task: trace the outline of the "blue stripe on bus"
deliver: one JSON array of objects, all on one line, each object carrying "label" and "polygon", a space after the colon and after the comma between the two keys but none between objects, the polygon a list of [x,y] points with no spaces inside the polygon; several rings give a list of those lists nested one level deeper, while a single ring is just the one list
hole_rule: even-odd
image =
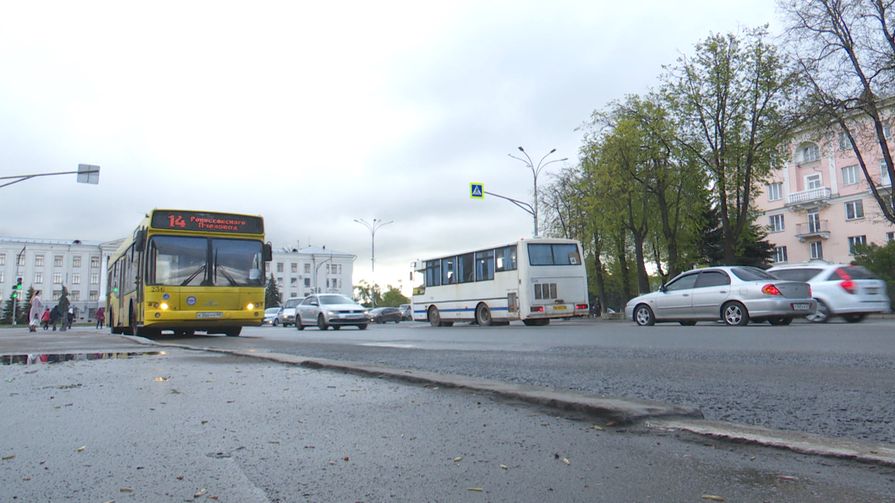
[{"label": "blue stripe on bus", "polygon": [[[447,309],[439,308],[439,312],[474,312],[476,308],[465,308]],[[508,307],[491,307],[490,310],[493,311],[508,311]],[[415,313],[420,314],[424,314],[428,311],[424,310],[417,310],[413,312]]]}]

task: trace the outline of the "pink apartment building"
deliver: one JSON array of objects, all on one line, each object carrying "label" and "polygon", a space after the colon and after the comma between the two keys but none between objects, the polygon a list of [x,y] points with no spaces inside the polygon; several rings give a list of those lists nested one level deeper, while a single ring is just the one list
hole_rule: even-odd
[{"label": "pink apartment building", "polygon": [[[833,132],[829,133],[803,132],[795,137],[791,145],[790,157],[781,170],[775,172],[756,201],[756,208],[763,212],[763,218],[768,230],[768,241],[775,245],[775,263],[794,263],[818,259],[845,264],[852,260],[854,244],[884,243],[895,240],[895,226],[884,218],[845,134]],[[878,143],[870,141],[862,150],[869,174],[882,193],[892,197],[892,180],[889,179]],[[887,140],[892,138],[890,130],[885,128]]]}]

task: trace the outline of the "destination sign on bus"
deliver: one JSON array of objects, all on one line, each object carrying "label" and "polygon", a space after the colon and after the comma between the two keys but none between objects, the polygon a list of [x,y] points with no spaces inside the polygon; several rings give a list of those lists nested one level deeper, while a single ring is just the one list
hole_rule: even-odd
[{"label": "destination sign on bus", "polygon": [[151,221],[151,227],[157,229],[165,229],[189,231],[233,233],[246,233],[259,234],[263,232],[263,222],[260,217],[232,214],[171,210],[154,210]]}]

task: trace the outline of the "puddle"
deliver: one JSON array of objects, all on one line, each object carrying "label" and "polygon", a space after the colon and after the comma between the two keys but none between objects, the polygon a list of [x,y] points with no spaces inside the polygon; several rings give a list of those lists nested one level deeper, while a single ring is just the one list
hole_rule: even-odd
[{"label": "puddle", "polygon": [[158,356],[168,354],[165,352],[108,352],[106,353],[42,353],[7,355],[0,355],[0,365],[24,365],[60,363],[70,361],[104,360],[113,359],[128,359],[146,356]]}]

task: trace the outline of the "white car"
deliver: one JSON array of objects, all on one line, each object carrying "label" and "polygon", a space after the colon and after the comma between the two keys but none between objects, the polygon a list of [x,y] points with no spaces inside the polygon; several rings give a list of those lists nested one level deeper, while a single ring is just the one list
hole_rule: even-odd
[{"label": "white car", "polygon": [[263,325],[277,326],[279,323],[278,316],[281,310],[281,307],[273,307],[265,309],[262,324]]},{"label": "white car", "polygon": [[813,296],[817,301],[817,311],[807,317],[810,321],[823,323],[835,316],[840,316],[849,323],[861,322],[869,313],[883,313],[891,311],[891,303],[886,291],[886,283],[876,277],[864,267],[820,262],[811,262],[803,264],[783,265],[770,268],[768,272],[781,279],[803,281],[810,284]]},{"label": "white car", "polygon": [[721,320],[728,325],[744,326],[751,321],[766,321],[773,325],[788,325],[795,317],[804,317],[814,312],[817,303],[812,299],[809,284],[799,281],[786,281],[775,277],[758,268],[747,266],[719,266],[693,270],[682,273],[656,291],[636,297],[628,302],[625,308],[625,317],[642,326],[649,326],[662,321],[678,322],[686,326],[694,325],[699,321],[712,321]]},{"label": "white car", "polygon": [[304,299],[304,297],[293,297],[286,300],[282,307],[282,309],[278,315],[278,323],[285,327],[294,324],[294,321],[296,308]]},{"label": "white car", "polygon": [[346,296],[338,294],[314,294],[307,297],[298,305],[296,309],[294,322],[298,330],[302,330],[307,326],[316,326],[321,330],[325,330],[331,327],[336,331],[343,326],[355,326],[361,330],[366,329],[369,322],[368,314],[365,308]]}]

